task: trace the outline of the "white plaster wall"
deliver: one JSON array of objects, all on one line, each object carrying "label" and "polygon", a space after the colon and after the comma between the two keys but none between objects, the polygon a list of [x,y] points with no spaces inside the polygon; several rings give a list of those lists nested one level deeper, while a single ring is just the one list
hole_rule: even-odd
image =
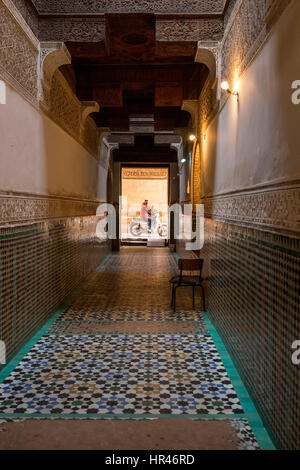
[{"label": "white plaster wall", "polygon": [[283,181],[300,176],[300,106],[293,105],[291,99],[292,92],[291,85],[294,80],[300,80],[300,56],[299,52],[300,36],[300,2],[297,0],[291,4],[281,17],[268,41],[247,71],[242,75],[239,85],[240,98],[238,103],[236,97],[230,97],[224,108],[209,126],[206,139],[202,145],[202,195],[216,194],[232,190],[237,190],[269,182]]},{"label": "white plaster wall", "polygon": [[106,169],[99,165],[98,172],[97,198],[101,200],[102,201],[106,201],[107,197],[107,179],[108,173]]},{"label": "white plaster wall", "polygon": [[[104,196],[103,191],[98,186],[98,163],[82,146],[51,120],[37,110],[14,90],[6,84],[6,104],[0,104],[0,190],[23,192],[46,195],[70,196],[95,199],[99,195]],[[103,185],[103,177],[99,183]]]}]

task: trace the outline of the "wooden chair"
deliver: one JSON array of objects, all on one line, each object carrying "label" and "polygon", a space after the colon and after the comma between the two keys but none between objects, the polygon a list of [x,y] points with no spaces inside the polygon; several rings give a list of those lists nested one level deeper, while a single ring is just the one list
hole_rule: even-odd
[{"label": "wooden chair", "polygon": [[[205,296],[204,289],[202,283],[203,282],[202,273],[203,264],[204,260],[199,258],[195,259],[187,259],[179,258],[178,263],[179,275],[173,276],[169,281],[172,285],[172,295],[171,306],[176,312],[176,289],[179,287],[192,287],[193,291],[193,310],[195,307],[195,287],[201,287],[203,304],[203,310],[205,310]],[[182,274],[187,271],[191,272],[187,275]]]}]

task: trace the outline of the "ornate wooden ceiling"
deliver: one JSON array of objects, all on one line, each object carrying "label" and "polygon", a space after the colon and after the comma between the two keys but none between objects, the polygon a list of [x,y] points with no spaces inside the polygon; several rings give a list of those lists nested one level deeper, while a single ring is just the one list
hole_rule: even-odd
[{"label": "ornate wooden ceiling", "polygon": [[114,150],[113,155],[115,161],[119,161],[123,163],[136,163],[140,162],[147,163],[158,163],[165,162],[163,163],[177,162],[177,152],[171,148],[167,145],[163,146],[155,145],[153,136],[136,136],[135,141],[135,145],[130,147],[120,145],[119,149]]},{"label": "ornate wooden ceiling", "polygon": [[105,16],[106,22],[106,34],[105,41],[96,43],[66,42],[67,46],[72,56],[72,66],[63,66],[62,71],[76,90],[79,99],[85,101],[96,100],[100,106],[100,112],[93,115],[98,127],[108,127],[113,131],[129,131],[129,120],[131,115],[145,114],[153,115],[155,119],[154,130],[172,130],[177,127],[185,127],[189,118],[188,113],[181,111],[182,100],[194,100],[198,98],[208,72],[205,66],[194,62],[194,58],[197,46],[196,42],[156,42],[155,37],[155,19],[153,14],[132,14],[128,15],[110,14]]}]

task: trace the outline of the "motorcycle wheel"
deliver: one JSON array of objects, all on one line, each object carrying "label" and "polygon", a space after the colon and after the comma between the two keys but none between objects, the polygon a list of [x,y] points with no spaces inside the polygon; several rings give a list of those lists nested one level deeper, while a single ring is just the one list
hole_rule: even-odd
[{"label": "motorcycle wheel", "polygon": [[142,232],[141,224],[137,223],[133,223],[135,224],[130,225],[130,232],[132,236],[139,236],[143,233]]},{"label": "motorcycle wheel", "polygon": [[159,236],[163,238],[167,238],[167,227],[165,226],[159,226],[158,228],[158,232]]}]

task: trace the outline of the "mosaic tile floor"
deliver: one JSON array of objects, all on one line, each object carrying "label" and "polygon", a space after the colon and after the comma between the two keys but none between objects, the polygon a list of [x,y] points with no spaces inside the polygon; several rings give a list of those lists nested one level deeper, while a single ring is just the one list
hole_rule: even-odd
[{"label": "mosaic tile floor", "polygon": [[138,336],[126,335],[84,336],[50,336],[46,335],[36,344],[19,365],[2,384],[2,398],[0,406],[0,413],[85,413],[188,414],[235,414],[243,413],[242,407],[230,381],[211,337],[192,335],[142,335]]},{"label": "mosaic tile floor", "polygon": [[[137,250],[127,248],[118,255],[114,255],[84,282],[69,305],[49,323],[49,327],[37,340],[0,384],[0,418],[29,417],[112,417],[117,418],[129,416],[134,418],[168,416],[206,417],[230,419],[238,430],[241,448],[255,449],[259,447],[242,404],[200,310],[191,311],[191,292],[185,288],[178,295],[178,310],[175,315],[170,309],[170,290],[168,279],[175,273],[176,265],[173,256],[163,249]],[[200,308],[201,300],[200,295],[196,302]]]},{"label": "mosaic tile floor", "polygon": [[152,333],[156,334],[177,333],[189,333],[208,334],[208,331],[203,321],[193,322],[157,321],[131,321],[122,322],[118,321],[108,322],[82,321],[60,321],[52,325],[48,330],[48,334],[76,334],[89,333],[93,334],[102,333],[130,333],[139,334]]}]

